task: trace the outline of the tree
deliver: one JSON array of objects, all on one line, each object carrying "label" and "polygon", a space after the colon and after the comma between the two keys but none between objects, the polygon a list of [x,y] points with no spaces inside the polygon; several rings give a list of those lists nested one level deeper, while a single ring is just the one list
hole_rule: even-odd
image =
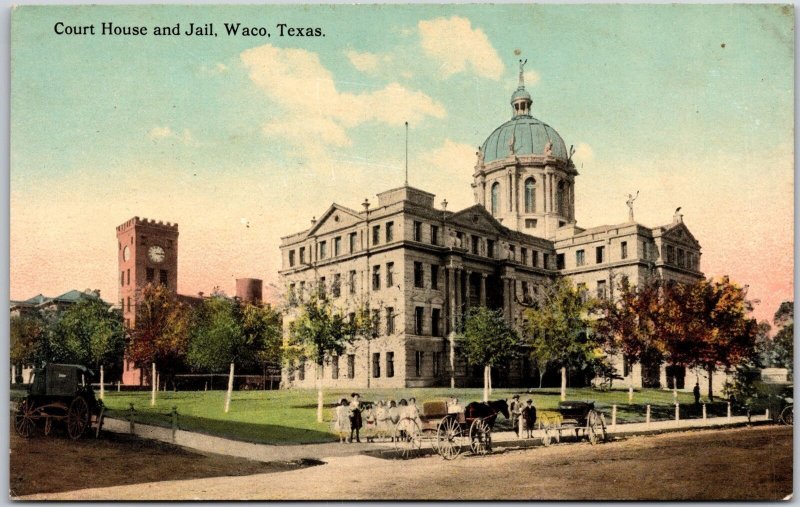
[{"label": "tree", "polygon": [[668,286],[663,299],[666,316],[661,323],[667,328],[663,338],[666,354],[672,363],[692,367],[702,367],[707,370],[709,399],[713,400],[713,372],[720,368],[726,369],[750,357],[755,349],[755,343],[758,327],[756,320],[747,316],[752,310],[752,305],[746,298],[746,288],[733,283],[726,276],[716,280],[701,280],[692,284],[673,284]]},{"label": "tree", "polygon": [[39,364],[47,358],[49,324],[39,313],[29,313],[10,317],[10,360],[13,365],[32,365]]},{"label": "tree", "polygon": [[[135,327],[131,330],[127,351],[131,360],[140,367],[145,376],[151,376],[150,364],[154,363],[166,382],[174,384],[174,375],[184,367],[189,337],[189,308],[178,300],[176,295],[163,285],[148,284],[136,295],[136,312]],[[156,379],[150,379],[151,383]]]},{"label": "tree", "polygon": [[518,336],[508,324],[500,310],[494,311],[484,307],[473,307],[469,311],[465,320],[463,334],[458,337],[462,351],[470,364],[480,365],[484,367],[484,385],[483,400],[488,402],[491,371],[492,366],[502,363],[513,357],[519,346]]},{"label": "tree", "polygon": [[787,368],[792,375],[793,371],[793,302],[789,301],[785,301],[781,303],[774,317],[774,323],[779,329],[773,339],[773,357],[775,366]]},{"label": "tree", "polygon": [[590,326],[588,315],[593,303],[585,297],[584,292],[576,288],[566,279],[560,278],[536,296],[533,305],[523,311],[523,341],[530,349],[531,356],[535,362],[561,367],[562,376],[561,389],[561,400],[566,399],[566,368],[572,365],[583,364],[592,357],[595,346],[589,339],[587,332]]},{"label": "tree", "polygon": [[368,302],[360,304],[354,313],[353,321],[350,323],[352,327],[351,329],[354,339],[358,339],[362,343],[366,344],[367,350],[366,356],[368,360],[367,363],[367,387],[370,388],[370,380],[372,376],[371,347],[371,343],[380,335],[380,316],[383,309],[382,305],[374,307]]},{"label": "tree", "polygon": [[328,300],[320,297],[315,292],[299,305],[299,313],[295,319],[289,323],[289,335],[285,350],[287,359],[295,358],[312,359],[316,367],[316,381],[318,394],[317,421],[322,423],[322,402],[323,398],[321,376],[324,363],[333,355],[338,355],[344,352],[348,344],[354,339],[355,327],[343,315],[340,310],[334,308]]},{"label": "tree", "polygon": [[82,364],[96,369],[103,365],[113,368],[120,368],[125,346],[125,336],[122,316],[119,310],[110,309],[108,304],[98,298],[88,297],[80,300],[63,311],[54,323],[48,342],[49,356],[47,360],[57,362]]}]

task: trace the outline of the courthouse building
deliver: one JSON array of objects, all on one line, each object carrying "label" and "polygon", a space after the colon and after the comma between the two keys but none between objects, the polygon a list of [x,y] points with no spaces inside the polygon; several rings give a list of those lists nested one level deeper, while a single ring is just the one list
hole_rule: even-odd
[{"label": "courthouse building", "polygon": [[[449,385],[451,374],[450,336],[470,306],[482,305],[501,310],[512,325],[519,326],[525,302],[557,277],[569,276],[574,283],[601,297],[609,297],[622,275],[638,286],[650,274],[681,282],[700,279],[700,247],[677,211],[668,224],[651,228],[633,221],[633,196],[629,199],[630,213],[628,222],[585,229],[577,227],[575,213],[575,181],[578,174],[569,149],[556,130],[531,115],[532,96],[525,90],[521,72],[519,87],[511,98],[513,117],[493,131],[479,149],[473,175],[474,206],[458,211],[450,210],[429,192],[406,185],[379,193],[374,204],[366,200],[357,210],[334,203],[308,229],[281,239],[282,277],[291,299],[302,298],[315,289],[348,314],[368,303],[380,325],[376,339],[354,342],[342,356],[332,358],[322,371],[325,385],[335,387],[412,387]],[[522,359],[494,370],[494,385],[532,386],[533,369]],[[284,386],[312,387],[315,381],[314,364],[299,362],[284,371]],[[457,352],[453,359],[456,384],[462,386],[478,382],[483,372],[468,366]],[[664,366],[651,384],[665,384]],[[634,382],[642,384],[641,368],[635,367]],[[619,372],[627,374],[627,365],[619,363]]]}]

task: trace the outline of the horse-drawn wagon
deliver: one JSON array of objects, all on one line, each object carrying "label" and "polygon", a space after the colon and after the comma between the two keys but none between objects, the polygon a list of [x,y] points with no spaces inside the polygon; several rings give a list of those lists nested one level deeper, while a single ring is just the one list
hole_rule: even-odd
[{"label": "horse-drawn wagon", "polygon": [[68,436],[73,439],[79,439],[90,426],[96,429],[95,435],[99,434],[105,409],[102,401],[96,399],[88,378],[93,374],[89,369],[81,365],[47,364],[44,368],[36,369],[28,395],[19,402],[13,423],[18,434],[25,438],[31,437],[38,426],[42,424],[45,435],[49,435],[53,427],[53,422],[65,423]]},{"label": "horse-drawn wagon", "polygon": [[574,430],[576,438],[580,438],[582,432],[591,444],[606,440],[606,428],[604,415],[595,409],[594,402],[561,401],[556,412],[543,411],[540,415],[538,423],[540,428],[543,432],[542,441],[543,445],[547,446],[554,441],[559,442],[564,431]]},{"label": "horse-drawn wagon", "polygon": [[504,400],[482,403],[474,402],[464,407],[445,401],[430,401],[424,403],[422,412],[416,417],[403,417],[396,426],[394,438],[396,449],[402,457],[408,457],[416,453],[421,447],[423,442],[429,442],[434,450],[443,458],[448,460],[455,459],[468,447],[474,455],[485,455],[490,453],[492,448],[491,433],[498,414],[502,414],[509,419],[508,406]]}]

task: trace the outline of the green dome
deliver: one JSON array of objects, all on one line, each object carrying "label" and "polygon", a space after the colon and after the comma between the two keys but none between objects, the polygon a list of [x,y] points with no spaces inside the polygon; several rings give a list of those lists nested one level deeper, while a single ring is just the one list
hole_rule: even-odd
[{"label": "green dome", "polygon": [[513,135],[514,141],[514,150],[516,155],[544,155],[546,145],[549,140],[552,144],[551,151],[552,156],[564,160],[568,159],[567,150],[563,140],[553,128],[537,119],[527,115],[519,115],[500,126],[489,136],[482,146],[484,164],[510,156],[509,143]]}]

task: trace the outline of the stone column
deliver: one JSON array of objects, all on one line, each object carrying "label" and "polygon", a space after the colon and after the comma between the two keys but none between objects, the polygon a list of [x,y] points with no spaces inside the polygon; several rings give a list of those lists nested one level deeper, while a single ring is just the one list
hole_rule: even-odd
[{"label": "stone column", "polygon": [[466,279],[465,288],[465,310],[469,310],[471,302],[471,282],[472,270],[465,270],[465,281]]},{"label": "stone column", "polygon": [[455,301],[454,314],[458,320],[456,322],[460,321],[462,314],[462,297],[461,292],[462,288],[462,284],[461,275],[462,277],[461,269],[455,267],[454,277],[455,281],[454,285],[455,293]]},{"label": "stone column", "polygon": [[456,293],[454,279],[454,268],[448,266],[447,271],[447,286],[449,318],[449,332],[454,332],[456,328]]},{"label": "stone column", "polygon": [[480,306],[486,306],[486,280],[488,275],[484,273],[481,273],[480,286]]},{"label": "stone column", "polygon": [[516,194],[517,182],[517,178],[516,171],[512,171],[511,176],[510,200],[510,211],[513,212],[517,211]]},{"label": "stone column", "polygon": [[572,181],[569,186],[569,220],[574,222],[575,218],[574,213],[575,213],[574,196],[574,181]]}]

